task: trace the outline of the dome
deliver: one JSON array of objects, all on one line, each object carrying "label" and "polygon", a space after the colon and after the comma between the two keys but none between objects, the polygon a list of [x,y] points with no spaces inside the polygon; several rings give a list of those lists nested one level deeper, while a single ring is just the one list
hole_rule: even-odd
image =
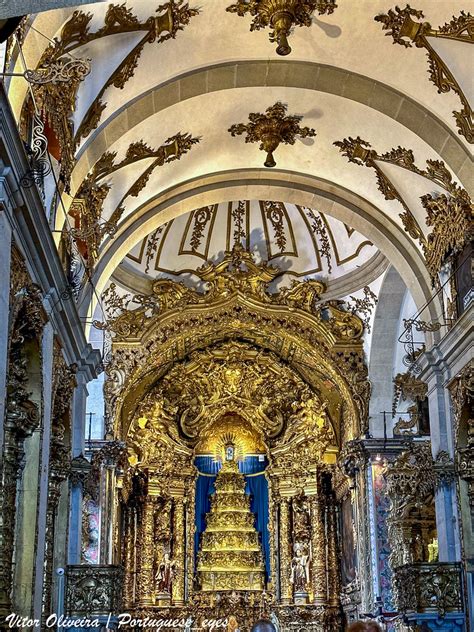
[{"label": "dome", "polygon": [[[294,204],[271,201],[253,200],[249,201],[234,201],[202,207],[168,221],[136,245],[127,255],[114,275],[120,284],[132,289],[143,288],[145,281],[164,277],[179,278],[189,285],[198,281],[193,272],[208,260],[217,261],[238,242],[253,253],[257,262],[264,260],[283,271],[276,281],[276,286],[288,286],[296,278],[318,278],[326,283],[329,291],[344,290],[353,291],[366,284],[369,276],[376,279],[385,267],[385,259],[369,239],[337,219],[323,212]],[[364,268],[364,277],[358,284],[358,271]]]}]

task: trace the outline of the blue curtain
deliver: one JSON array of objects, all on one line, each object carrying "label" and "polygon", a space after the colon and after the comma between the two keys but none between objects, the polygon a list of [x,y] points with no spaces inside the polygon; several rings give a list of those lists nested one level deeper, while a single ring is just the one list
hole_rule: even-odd
[{"label": "blue curtain", "polygon": [[210,496],[214,493],[215,489],[214,484],[218,470],[220,469],[220,463],[216,461],[210,456],[199,456],[195,458],[195,464],[199,472],[196,483],[195,504],[195,534],[194,539],[195,559],[197,562],[197,555],[199,548],[201,534],[205,529],[206,524],[205,519],[206,515],[210,510]]},{"label": "blue curtain", "polygon": [[270,553],[268,524],[269,518],[268,487],[268,483],[266,477],[262,473],[252,476],[246,476],[246,493],[250,495],[251,499],[251,509],[256,517],[256,528],[258,532],[264,555],[266,576],[267,580],[270,575]]},{"label": "blue curtain", "polygon": [[[269,518],[268,503],[268,484],[263,472],[268,464],[267,459],[257,456],[249,456],[239,463],[239,470],[244,474],[246,483],[245,491],[251,498],[251,509],[256,517],[256,526],[262,546],[265,561],[266,579],[270,574],[269,533],[267,526]],[[221,467],[221,463],[217,461],[211,456],[199,456],[194,460],[199,473],[196,483],[195,530],[195,558],[197,559],[201,534],[205,529],[206,524],[205,519],[207,514],[210,510],[210,496],[215,490],[214,484],[217,473]]]}]

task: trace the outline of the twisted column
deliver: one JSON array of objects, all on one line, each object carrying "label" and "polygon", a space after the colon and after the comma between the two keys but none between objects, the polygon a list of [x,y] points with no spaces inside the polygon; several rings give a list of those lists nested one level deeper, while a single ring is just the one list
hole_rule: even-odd
[{"label": "twisted column", "polygon": [[184,515],[184,498],[179,498],[175,500],[173,518],[173,559],[175,563],[176,574],[172,584],[172,601],[173,605],[184,605],[185,556],[184,541],[185,534]]},{"label": "twisted column", "polygon": [[326,562],[325,534],[324,529],[324,516],[319,496],[315,495],[310,497],[311,519],[311,548],[312,552],[311,573],[311,582],[313,590],[313,603],[316,605],[327,605],[327,585]]},{"label": "twisted column", "polygon": [[153,572],[154,552],[154,504],[152,499],[148,497],[145,501],[143,507],[141,535],[141,558],[140,581],[140,597],[139,602],[140,606],[149,606],[154,604],[154,576]]},{"label": "twisted column", "polygon": [[135,539],[135,507],[127,507],[125,515],[125,524],[124,533],[125,537],[124,556],[124,566],[125,570],[124,583],[124,606],[129,608],[133,605],[134,592],[133,588],[135,567],[134,561]]},{"label": "twisted column", "polygon": [[280,600],[282,604],[289,604],[292,599],[292,592],[290,582],[290,568],[291,564],[290,545],[290,513],[289,508],[290,498],[281,498],[280,505],[280,540],[279,544],[280,552],[280,585],[281,589],[280,596]]},{"label": "twisted column", "polygon": [[337,546],[337,521],[335,500],[331,497],[329,500],[326,514],[327,518],[327,529],[328,539],[327,548],[328,578],[328,596],[329,606],[339,606],[339,594],[340,590],[339,571],[338,553]]}]

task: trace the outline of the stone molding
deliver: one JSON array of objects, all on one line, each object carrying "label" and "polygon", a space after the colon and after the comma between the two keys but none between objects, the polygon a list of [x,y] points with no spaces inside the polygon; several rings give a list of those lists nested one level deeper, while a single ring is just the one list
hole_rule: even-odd
[{"label": "stone molding", "polygon": [[100,352],[92,348],[85,338],[83,326],[79,319],[76,307],[71,297],[65,276],[53,238],[44,207],[36,187],[19,188],[17,182],[29,167],[23,146],[3,86],[0,89],[0,136],[4,149],[3,160],[0,166],[0,194],[3,198],[2,204],[16,237],[16,244],[25,259],[31,279],[40,287],[44,296],[48,297],[48,307],[49,317],[55,331],[59,336],[64,345],[65,358],[68,364],[77,363],[79,371],[85,372],[88,381],[93,378],[100,363]]},{"label": "stone molding", "polygon": [[468,150],[454,130],[413,99],[393,88],[369,77],[323,64],[300,61],[261,60],[222,63],[185,73],[139,96],[118,110],[96,129],[78,153],[78,162],[72,175],[72,189],[77,188],[85,175],[107,147],[112,146],[123,134],[155,114],[180,102],[203,94],[244,87],[274,87],[297,88],[328,93],[361,103],[382,113],[403,125],[419,136],[439,154],[453,170],[466,187],[470,187],[471,158]]},{"label": "stone molding", "polygon": [[[204,177],[190,180],[164,191],[135,211],[132,217],[126,219],[119,228],[114,239],[109,239],[104,243],[93,281],[98,295],[103,290],[115,266],[140,239],[170,219],[204,205],[235,199],[261,199],[262,195],[272,200],[284,197],[286,201],[320,209],[329,215],[347,223],[366,236],[397,266],[416,302],[420,307],[431,298],[431,285],[420,251],[399,225],[385,215],[376,207],[365,199],[334,183],[315,177],[282,170],[247,169],[214,173]],[[81,313],[85,318],[88,312],[90,296],[84,294],[80,299]],[[430,317],[433,321],[438,317],[435,302],[429,304]]]}]

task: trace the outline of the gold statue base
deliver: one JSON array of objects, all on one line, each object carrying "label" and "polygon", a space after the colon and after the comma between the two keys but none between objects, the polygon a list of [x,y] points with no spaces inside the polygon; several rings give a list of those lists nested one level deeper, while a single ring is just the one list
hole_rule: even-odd
[{"label": "gold statue base", "polygon": [[160,607],[169,607],[171,604],[171,596],[170,594],[166,592],[161,592],[163,593],[158,593],[155,598],[155,604]]}]

